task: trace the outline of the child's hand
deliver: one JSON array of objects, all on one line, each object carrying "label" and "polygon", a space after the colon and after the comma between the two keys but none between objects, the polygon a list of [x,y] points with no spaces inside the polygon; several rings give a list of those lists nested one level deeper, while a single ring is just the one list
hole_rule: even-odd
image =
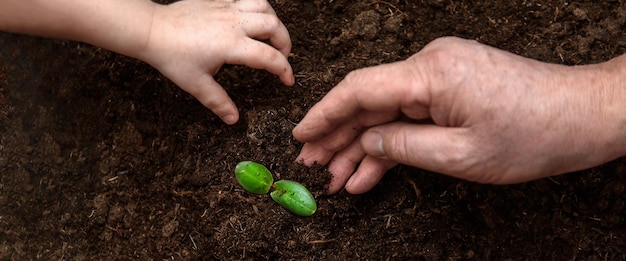
[{"label": "child's hand", "polygon": [[238,64],[268,71],[279,76],[282,82],[287,85],[294,85],[293,71],[287,59],[291,46],[289,33],[266,0],[187,0],[164,6],[157,6],[154,12],[150,36],[145,49],[138,57],[149,63],[174,82],[181,88],[191,94],[228,124],[233,124],[238,121],[239,115],[236,106],[222,87],[213,77],[223,64]]}]

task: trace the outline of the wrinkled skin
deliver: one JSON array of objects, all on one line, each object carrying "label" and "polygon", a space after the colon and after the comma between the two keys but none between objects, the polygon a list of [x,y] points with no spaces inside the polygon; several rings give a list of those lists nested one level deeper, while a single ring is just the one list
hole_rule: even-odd
[{"label": "wrinkled skin", "polygon": [[365,193],[378,183],[386,171],[400,163],[476,182],[499,184],[517,183],[588,168],[624,155],[624,140],[626,133],[624,76],[626,72],[625,57],[619,57],[601,64],[571,67],[540,62],[513,54],[472,41],[455,38],[442,38],[434,41],[407,60],[353,71],[311,109],[293,131],[294,138],[305,143],[297,159],[308,165],[316,163],[327,165],[333,176],[328,188],[330,194],[345,188],[351,194]]}]

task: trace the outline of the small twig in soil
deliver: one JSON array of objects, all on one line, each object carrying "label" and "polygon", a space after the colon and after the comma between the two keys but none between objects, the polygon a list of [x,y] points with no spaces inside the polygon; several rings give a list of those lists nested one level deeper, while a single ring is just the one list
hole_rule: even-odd
[{"label": "small twig in soil", "polygon": [[388,215],[387,216],[387,220],[385,229],[388,229],[391,225],[391,220],[393,216],[394,215],[390,214]]},{"label": "small twig in soil", "polygon": [[196,244],[192,236],[190,234],[189,237],[193,245],[193,249],[196,250],[198,249]]},{"label": "small twig in soil", "polygon": [[336,237],[335,239],[323,240],[313,240],[306,243],[313,244],[320,244],[327,243],[331,242],[336,241]]}]

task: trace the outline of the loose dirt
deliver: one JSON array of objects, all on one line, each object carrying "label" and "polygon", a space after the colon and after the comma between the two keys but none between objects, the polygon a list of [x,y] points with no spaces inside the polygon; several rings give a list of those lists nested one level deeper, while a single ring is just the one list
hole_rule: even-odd
[{"label": "loose dirt", "polygon": [[[292,35],[293,49],[290,59],[296,74],[296,87],[284,87],[272,74],[238,66],[225,66],[216,77],[239,106],[242,117],[239,123],[229,127],[147,64],[80,43],[0,33],[0,260],[241,260],[625,260],[626,172],[624,159],[572,174],[511,186],[478,185],[403,165],[391,170],[377,187],[364,195],[323,195],[323,188],[330,176],[322,166],[309,168],[293,163],[302,145],[291,137],[291,130],[307,110],[347,74],[354,69],[405,59],[438,37],[452,35],[475,40],[534,59],[568,65],[597,63],[626,52],[626,8],[622,1],[533,1],[379,0],[358,1],[338,0],[290,1],[270,1]],[[265,195],[252,195],[242,190],[235,181],[232,169],[241,160],[254,160],[267,165],[277,177],[297,180],[310,187],[317,198],[319,211],[307,219],[288,213]]]}]

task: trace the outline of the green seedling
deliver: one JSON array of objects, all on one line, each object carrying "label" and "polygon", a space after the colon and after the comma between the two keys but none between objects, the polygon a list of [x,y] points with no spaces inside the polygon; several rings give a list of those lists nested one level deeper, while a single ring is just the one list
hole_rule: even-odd
[{"label": "green seedling", "polygon": [[236,178],[243,188],[249,192],[257,194],[264,194],[268,193],[273,183],[273,178],[269,170],[263,165],[255,162],[249,161],[244,161],[237,164],[235,171]]},{"label": "green seedling", "polygon": [[300,183],[289,180],[281,180],[274,183],[273,190],[270,194],[273,200],[295,214],[302,216],[311,216],[316,212],[317,206],[314,198],[310,191]]},{"label": "green seedling", "polygon": [[244,161],[236,165],[235,174],[238,181],[243,188],[249,192],[257,194],[266,194],[272,189],[270,195],[274,201],[278,203],[290,211],[301,216],[311,216],[316,212],[317,206],[314,198],[310,191],[300,183],[289,180],[281,180],[274,183],[273,178],[269,170],[261,164],[250,161]]}]

